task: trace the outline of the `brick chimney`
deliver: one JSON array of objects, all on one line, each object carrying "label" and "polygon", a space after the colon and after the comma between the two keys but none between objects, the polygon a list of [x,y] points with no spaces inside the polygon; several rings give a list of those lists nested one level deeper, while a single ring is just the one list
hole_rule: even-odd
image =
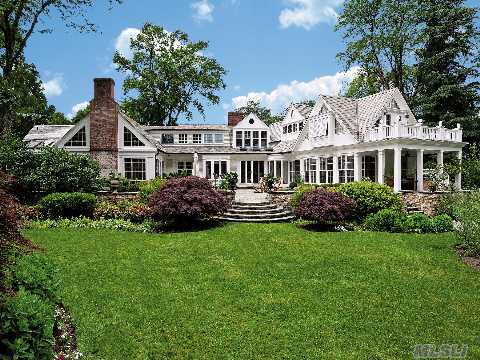
[{"label": "brick chimney", "polygon": [[94,97],[90,103],[91,107],[90,118],[90,152],[93,159],[97,160],[100,164],[102,175],[106,176],[113,171],[118,171],[118,106],[114,98],[114,90],[115,84],[113,79],[109,78],[94,78]]},{"label": "brick chimney", "polygon": [[244,113],[238,112],[228,112],[228,126],[232,126],[231,127],[235,126],[241,121],[245,118],[246,115]]}]

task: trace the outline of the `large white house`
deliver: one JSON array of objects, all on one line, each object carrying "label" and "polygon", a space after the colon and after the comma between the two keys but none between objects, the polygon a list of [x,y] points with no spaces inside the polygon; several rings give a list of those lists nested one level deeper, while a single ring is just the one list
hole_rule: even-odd
[{"label": "large white house", "polygon": [[[142,126],[122,113],[114,99],[114,84],[113,79],[94,79],[94,94],[89,115],[75,125],[35,125],[25,138],[30,147],[55,146],[77,153],[89,154],[99,161],[104,175],[114,171],[132,180],[146,180],[162,174],[184,170],[191,174],[212,179],[231,171],[238,172],[240,186],[250,186],[257,183],[263,175],[269,173],[279,178],[285,187],[300,176],[306,183],[342,183],[366,178],[391,185],[396,191],[407,190],[422,191],[424,186],[424,159],[433,158],[440,166],[447,156],[462,158],[462,128],[450,129],[444,128],[441,123],[436,127],[425,127],[413,114],[399,90],[395,88],[360,99],[320,95],[313,107],[303,104],[291,104],[282,121],[268,126],[253,114],[228,113],[228,125]],[[458,174],[454,183],[460,188],[461,178]]]}]

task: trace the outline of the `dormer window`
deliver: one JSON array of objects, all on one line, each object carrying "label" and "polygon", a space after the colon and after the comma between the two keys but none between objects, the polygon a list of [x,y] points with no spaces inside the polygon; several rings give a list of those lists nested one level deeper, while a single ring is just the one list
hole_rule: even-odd
[{"label": "dormer window", "polygon": [[296,132],[297,130],[297,123],[294,123],[293,126],[293,132]]},{"label": "dormer window", "polygon": [[145,146],[130,130],[125,127],[124,130],[124,146],[127,147],[140,147]]},{"label": "dormer window", "polygon": [[162,134],[162,144],[173,144],[174,142],[174,138],[173,134],[169,134],[166,133]]},{"label": "dormer window", "polygon": [[65,147],[83,147],[87,146],[86,133],[85,127],[82,127],[69,141],[65,143]]},{"label": "dormer window", "polygon": [[261,146],[262,148],[266,148],[267,146],[267,131],[261,131]]},{"label": "dormer window", "polygon": [[291,133],[292,131],[292,125],[288,125],[288,133]]},{"label": "dormer window", "polygon": [[287,134],[287,126],[283,126],[283,134]]},{"label": "dormer window", "polygon": [[388,114],[386,116],[386,124],[387,126],[391,126],[391,116],[392,115]]},{"label": "dormer window", "polygon": [[187,144],[188,142],[188,135],[186,134],[179,134],[178,136],[178,140],[179,144]]},{"label": "dormer window", "polygon": [[300,131],[303,130],[304,124],[305,123],[301,122],[299,124],[299,129]]}]

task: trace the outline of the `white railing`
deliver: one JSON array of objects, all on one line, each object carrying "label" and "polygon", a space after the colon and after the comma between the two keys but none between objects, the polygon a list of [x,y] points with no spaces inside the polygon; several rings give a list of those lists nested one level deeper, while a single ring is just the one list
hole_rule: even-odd
[{"label": "white railing", "polygon": [[365,140],[366,142],[400,138],[411,139],[430,140],[443,141],[462,142],[462,131],[459,125],[456,129],[448,129],[440,126],[438,127],[431,127],[420,125],[399,125],[397,126],[381,126],[368,130],[365,135]]}]

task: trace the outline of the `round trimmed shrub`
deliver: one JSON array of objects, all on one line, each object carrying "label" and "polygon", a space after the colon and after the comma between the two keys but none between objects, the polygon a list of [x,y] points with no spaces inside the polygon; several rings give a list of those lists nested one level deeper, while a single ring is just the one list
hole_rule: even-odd
[{"label": "round trimmed shrub", "polygon": [[449,215],[445,214],[441,215],[439,215],[434,217],[431,221],[431,227],[432,231],[437,233],[450,232],[454,230],[453,220]]},{"label": "round trimmed shrub", "polygon": [[402,201],[399,195],[394,192],[393,189],[388,186],[364,180],[365,181],[361,181],[341,184],[335,187],[336,191],[337,191],[354,200],[357,205],[357,215],[360,219],[364,219],[369,214],[376,213],[381,210],[386,209],[394,209],[400,211],[402,208]]},{"label": "round trimmed shrub", "polygon": [[374,214],[369,214],[365,220],[364,227],[368,230],[372,231],[393,232],[400,232],[404,230],[406,219],[406,215],[403,213],[393,209],[384,209]]},{"label": "round trimmed shrub", "polygon": [[43,215],[49,218],[69,218],[82,216],[91,217],[95,209],[96,201],[96,196],[88,193],[53,193],[46,196],[40,200],[39,205],[41,211]]},{"label": "round trimmed shrub", "polygon": [[428,233],[435,232],[432,225],[432,219],[422,213],[414,214],[406,216],[403,224],[403,228],[397,231],[408,232]]},{"label": "round trimmed shrub", "polygon": [[177,178],[172,178],[168,180],[164,187],[156,191],[150,198],[149,205],[152,210],[152,217],[154,220],[179,222],[184,222],[203,219],[223,213],[227,210],[227,204],[225,196],[216,191],[208,179],[192,176]]},{"label": "round trimmed shrub", "polygon": [[352,219],[356,206],[355,202],[351,199],[339,193],[333,192],[328,192],[323,189],[315,189],[304,194],[295,210],[296,216],[303,219],[314,221],[319,224],[338,224]]}]

